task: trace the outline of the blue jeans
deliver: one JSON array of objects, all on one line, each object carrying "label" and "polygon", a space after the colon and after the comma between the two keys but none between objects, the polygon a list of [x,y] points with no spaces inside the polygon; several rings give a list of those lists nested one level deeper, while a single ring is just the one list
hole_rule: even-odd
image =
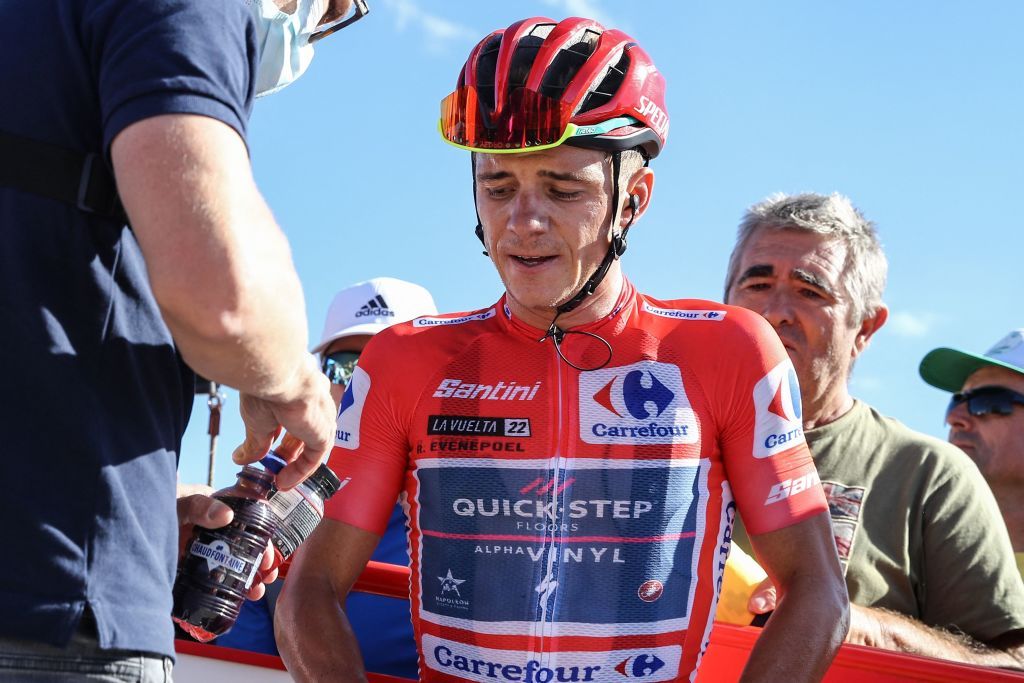
[{"label": "blue jeans", "polygon": [[27,683],[171,683],[172,659],[157,654],[119,650],[104,650],[99,648],[94,627],[89,618],[84,618],[68,647],[61,648],[39,642],[0,638],[0,681],[23,681]]}]

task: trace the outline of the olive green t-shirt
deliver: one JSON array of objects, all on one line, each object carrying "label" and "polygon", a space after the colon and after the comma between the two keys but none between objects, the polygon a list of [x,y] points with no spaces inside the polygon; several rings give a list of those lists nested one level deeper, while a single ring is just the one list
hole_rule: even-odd
[{"label": "olive green t-shirt", "polygon": [[[916,618],[930,625],[961,631],[980,641],[988,641],[1008,631],[1024,628],[1024,588],[1005,526],[992,493],[973,462],[963,452],[946,442],[915,432],[857,400],[852,409],[838,420],[805,433],[829,504],[837,546],[852,604],[888,609]],[[744,531],[740,542],[750,548]]]}]

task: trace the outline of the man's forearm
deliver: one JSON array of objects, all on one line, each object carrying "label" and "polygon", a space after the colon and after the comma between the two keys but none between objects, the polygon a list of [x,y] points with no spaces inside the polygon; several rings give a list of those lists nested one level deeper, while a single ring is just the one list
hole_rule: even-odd
[{"label": "man's forearm", "polygon": [[152,290],[162,314],[186,361],[201,374],[250,394],[273,400],[296,384],[305,351],[307,322],[301,286],[284,236],[254,184],[244,143],[235,131],[217,120],[199,116],[168,115],[145,119],[126,128],[112,142],[111,153],[120,194],[145,260]]},{"label": "man's forearm", "polygon": [[275,614],[275,634],[280,654],[292,678],[301,683],[317,683],[321,681],[366,682],[366,676],[357,640],[337,599],[333,594],[311,594],[308,587],[295,582],[291,584],[287,581]]},{"label": "man's forearm", "polygon": [[849,620],[845,595],[834,595],[806,586],[789,588],[772,615],[755,645],[741,678],[742,683],[782,681],[792,682],[817,681],[821,680],[842,644]]},{"label": "man's forearm", "polygon": [[846,641],[850,643],[978,665],[1020,669],[1024,670],[1024,647],[1005,650],[988,647],[963,636],[958,636],[941,629],[935,628],[901,614],[881,609],[858,606],[851,606],[851,628]]}]

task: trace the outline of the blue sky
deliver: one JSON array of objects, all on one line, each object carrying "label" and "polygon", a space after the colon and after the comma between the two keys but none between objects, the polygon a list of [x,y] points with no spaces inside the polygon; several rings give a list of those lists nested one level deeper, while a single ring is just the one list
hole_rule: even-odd
[{"label": "blue sky", "polygon": [[[528,16],[591,16],[633,35],[652,57],[668,81],[667,105],[672,121],[668,145],[652,166],[658,177],[652,207],[632,231],[624,269],[641,290],[661,298],[718,298],[738,219],[746,207],[774,192],[843,192],[877,225],[891,265],[886,297],[892,316],[859,361],[850,384],[853,394],[920,431],[944,438],[942,415],[948,396],[922,383],[916,372],[921,357],[937,345],[983,351],[1013,327],[1024,327],[1022,288],[1024,153],[1024,47],[1020,39],[1024,4],[1010,0],[968,3],[945,0],[895,2],[733,2],[566,0],[473,1],[370,0],[371,15],[322,43],[307,75],[280,93],[257,102],[249,134],[256,179],[286,234],[305,289],[311,341],[318,336],[333,292],[351,283],[383,274],[411,280],[430,288],[442,312],[472,309],[491,304],[503,288],[475,238],[468,155],[443,144],[436,133],[439,100],[450,92],[469,49],[488,32]],[[198,399],[181,455],[181,481],[205,481],[207,446],[205,401]],[[216,486],[234,481],[230,450],[243,438],[237,396],[229,390],[218,453]]]}]

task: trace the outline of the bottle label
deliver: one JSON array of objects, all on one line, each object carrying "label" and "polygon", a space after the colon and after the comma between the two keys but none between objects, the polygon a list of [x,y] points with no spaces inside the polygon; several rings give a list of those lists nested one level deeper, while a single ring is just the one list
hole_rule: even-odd
[{"label": "bottle label", "polygon": [[251,570],[247,578],[245,583],[245,587],[247,590],[251,587],[254,578],[262,561],[265,551],[259,554],[251,566]]},{"label": "bottle label", "polygon": [[243,560],[232,555],[230,546],[224,541],[219,539],[207,544],[202,543],[197,540],[191,544],[189,554],[205,559],[211,573],[219,567],[223,567],[239,574],[244,574],[248,564]]}]

